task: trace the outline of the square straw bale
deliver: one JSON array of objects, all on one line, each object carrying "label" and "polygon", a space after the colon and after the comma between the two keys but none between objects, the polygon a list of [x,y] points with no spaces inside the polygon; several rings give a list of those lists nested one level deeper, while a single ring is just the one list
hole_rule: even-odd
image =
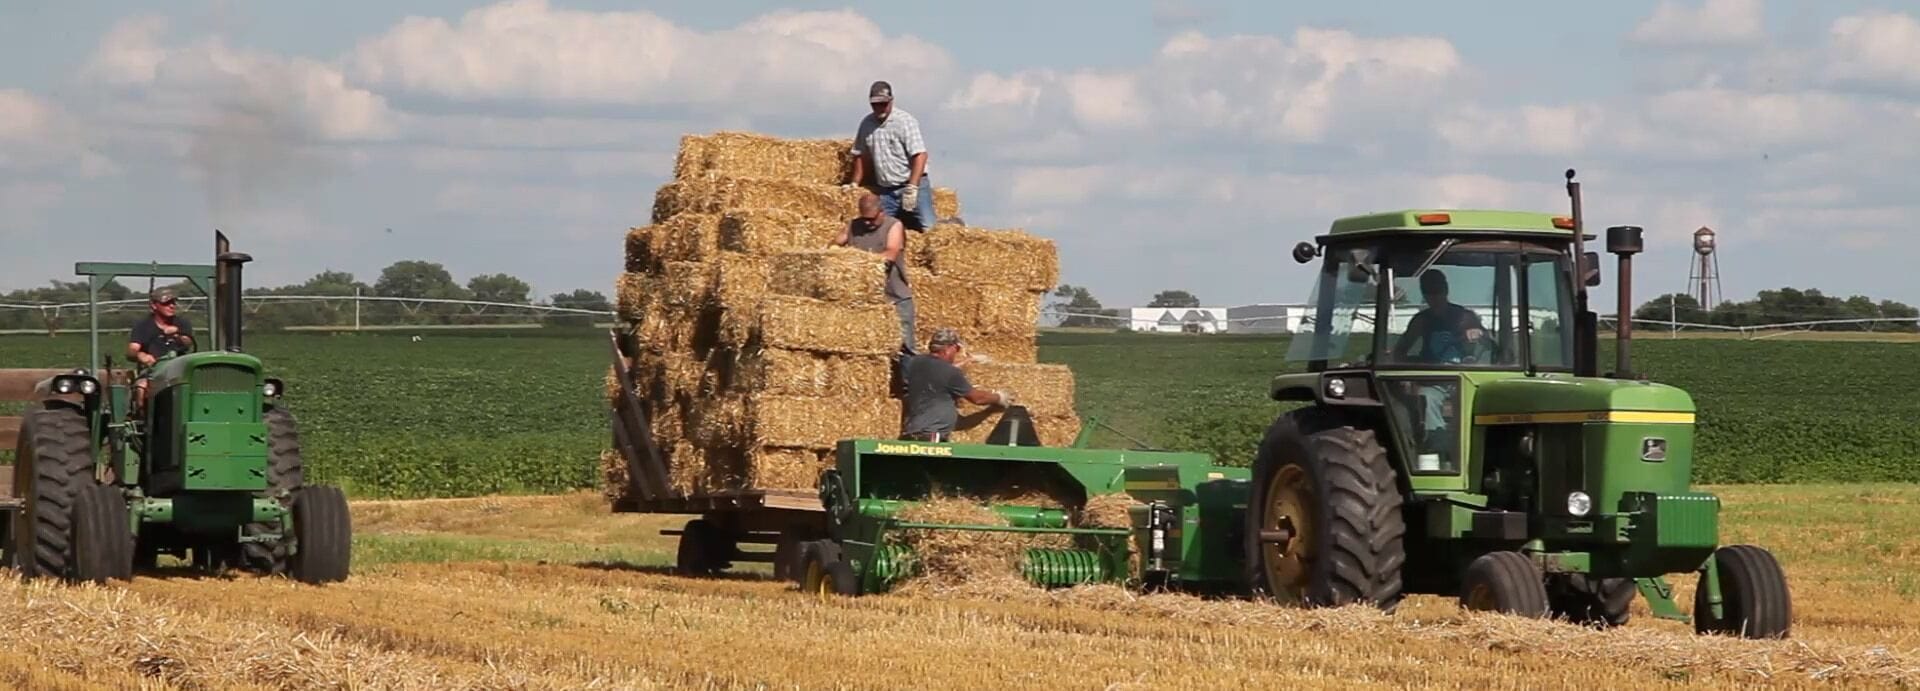
[{"label": "square straw bale", "polygon": [[784,252],[771,257],[770,290],[776,294],[812,298],[839,304],[891,304],[885,293],[887,277],[886,263],[878,254],[855,248],[838,247]]},{"label": "square straw bale", "polygon": [[669,484],[681,494],[694,495],[702,493],[707,473],[707,461],[705,452],[688,441],[682,440],[669,445],[662,443],[660,447],[668,464]]},{"label": "square straw bale", "polygon": [[754,487],[768,489],[812,489],[817,488],[820,474],[832,465],[832,452],[805,448],[758,447],[748,452],[747,460]]},{"label": "square straw bale", "polygon": [[[1032,420],[1038,439],[1042,445],[1050,447],[1068,447],[1074,442],[1082,427],[1081,419],[1074,415],[1044,417],[1034,416]],[[984,443],[1001,418],[1001,410],[984,408],[962,408],[960,423],[954,434],[955,441],[966,443]]]},{"label": "square straw bale", "polygon": [[696,402],[693,409],[694,414],[689,423],[689,437],[697,444],[705,448],[733,448],[743,446],[749,434],[747,414],[747,399],[743,396],[716,395],[703,398]]},{"label": "square straw bale", "polygon": [[1007,391],[1013,394],[1018,405],[1025,406],[1035,418],[1073,415],[1076,410],[1075,385],[1074,374],[1068,366],[1059,364],[1039,364],[988,362],[975,362],[967,365],[963,370],[969,382],[978,388]]},{"label": "square straw bale", "polygon": [[[1036,330],[1030,329],[1020,332],[999,332],[985,331],[972,327],[952,327],[959,331],[966,352],[977,362],[986,361],[1008,363],[1034,363],[1037,359]],[[924,351],[933,333],[938,327],[923,317],[916,322],[916,349]]]},{"label": "square straw bale", "polygon": [[961,205],[956,191],[951,188],[935,187],[933,191],[933,204],[936,218],[941,220],[959,218],[961,214]]},{"label": "square straw bale", "polygon": [[670,261],[665,263],[656,288],[660,301],[678,315],[684,316],[693,312],[707,303],[714,265],[706,262]]},{"label": "square straw bale", "polygon": [[846,189],[832,184],[811,184],[772,179],[738,178],[702,178],[676,181],[663,186],[656,192],[652,222],[659,223],[683,213],[717,214],[734,209],[773,209],[793,212],[802,218],[843,222],[857,214],[858,189]]},{"label": "square straw bale", "polygon": [[622,321],[638,323],[643,322],[654,299],[660,282],[655,276],[639,272],[627,272],[620,275],[616,282],[615,291],[616,309],[618,316]]},{"label": "square straw bale", "polygon": [[845,398],[810,397],[755,396],[749,408],[753,445],[824,450],[831,449],[841,439],[860,437],[894,438],[898,436],[901,422],[899,404],[891,399],[871,397]]},{"label": "square straw bale", "polygon": [[892,360],[885,356],[828,355],[776,348],[755,348],[741,355],[739,375],[735,381],[739,391],[756,395],[851,398],[867,396],[886,397],[891,375]]},{"label": "square straw bale", "polygon": [[728,252],[719,256],[712,271],[713,282],[708,298],[711,305],[730,309],[736,307],[751,308],[757,305],[769,291],[772,268],[768,261],[760,257]]},{"label": "square straw bale", "polygon": [[984,332],[1003,333],[1037,333],[1041,308],[1042,294],[1015,287],[986,284],[973,285],[975,300],[975,326]]},{"label": "square straw bale", "polygon": [[710,261],[718,251],[719,215],[711,213],[689,213],[678,215],[655,226],[656,230],[655,250],[664,262],[701,262]]},{"label": "square straw bale", "polygon": [[916,264],[941,275],[963,276],[975,281],[1020,287],[1034,291],[1050,291],[1058,282],[1059,275],[1056,246],[1052,240],[1031,235],[1019,230],[995,230],[955,226],[944,226],[925,233],[915,245]]},{"label": "square straw bale", "polygon": [[629,477],[625,460],[616,450],[607,449],[602,451],[599,457],[599,465],[602,481],[602,495],[611,502],[618,502],[626,498],[630,491]]},{"label": "square straw bale", "polygon": [[688,319],[677,317],[668,306],[661,304],[651,306],[636,329],[636,336],[643,349],[650,352],[668,353],[681,351],[689,347],[692,339],[692,322]]},{"label": "square straw bale", "polygon": [[742,209],[728,211],[722,214],[719,229],[719,245],[723,250],[758,255],[768,255],[791,250],[815,249],[828,246],[846,226],[847,221],[838,219],[807,219],[794,212],[771,209]]},{"label": "square straw bale", "polygon": [[625,246],[625,270],[629,272],[642,273],[650,273],[658,271],[663,260],[660,255],[661,248],[659,244],[661,238],[659,226],[649,225],[630,229],[626,237]]},{"label": "square straw bale", "polygon": [[[890,304],[839,305],[809,298],[773,295],[761,302],[760,311],[748,332],[748,339],[758,346],[855,355],[885,355],[897,352],[901,339],[898,315]],[[742,329],[737,325],[731,328],[723,326],[723,331],[738,333]]]},{"label": "square straw bale", "polygon": [[772,178],[819,184],[837,185],[851,178],[851,139],[786,139],[745,132],[718,132],[710,135],[690,135],[682,137],[680,150],[676,159],[674,173],[676,179],[727,177]]},{"label": "square straw bale", "polygon": [[[949,276],[937,276],[924,268],[910,267],[905,270],[914,298],[917,330],[924,327],[928,333],[937,328],[973,329],[977,326],[979,302],[974,289],[964,278]],[[917,345],[924,345],[924,337],[918,339]]]}]

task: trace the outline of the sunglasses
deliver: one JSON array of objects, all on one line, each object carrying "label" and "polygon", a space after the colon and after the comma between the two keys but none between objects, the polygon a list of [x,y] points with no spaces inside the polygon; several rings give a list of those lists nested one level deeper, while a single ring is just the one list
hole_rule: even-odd
[{"label": "sunglasses", "polygon": [[154,304],[162,306],[172,306],[176,305],[176,300],[172,299],[167,299],[167,300],[155,302]]}]

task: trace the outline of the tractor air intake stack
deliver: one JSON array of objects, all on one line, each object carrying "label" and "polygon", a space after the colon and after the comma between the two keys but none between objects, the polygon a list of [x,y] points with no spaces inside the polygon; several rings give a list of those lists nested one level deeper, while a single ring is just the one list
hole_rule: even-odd
[{"label": "tractor air intake stack", "polygon": [[216,261],[215,284],[216,314],[222,349],[239,353],[242,349],[242,265],[252,260],[249,254],[228,251],[229,243],[225,235],[216,231]]},{"label": "tractor air intake stack", "polygon": [[1643,251],[1643,229],[1636,226],[1615,226],[1607,229],[1607,250],[1618,256],[1618,266],[1617,349],[1617,357],[1615,377],[1625,379],[1632,378],[1630,367],[1630,349],[1632,334],[1632,255]]}]

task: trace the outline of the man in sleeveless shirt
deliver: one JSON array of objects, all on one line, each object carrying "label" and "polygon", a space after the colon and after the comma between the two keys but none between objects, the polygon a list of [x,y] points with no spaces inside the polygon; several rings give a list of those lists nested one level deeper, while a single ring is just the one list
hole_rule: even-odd
[{"label": "man in sleeveless shirt", "polygon": [[859,213],[833,242],[833,246],[848,246],[879,254],[885,261],[886,280],[885,287],[886,296],[894,304],[901,323],[903,354],[914,355],[915,309],[911,288],[905,275],[903,258],[905,239],[904,226],[900,221],[882,212],[880,199],[876,194],[866,193],[858,201]]}]

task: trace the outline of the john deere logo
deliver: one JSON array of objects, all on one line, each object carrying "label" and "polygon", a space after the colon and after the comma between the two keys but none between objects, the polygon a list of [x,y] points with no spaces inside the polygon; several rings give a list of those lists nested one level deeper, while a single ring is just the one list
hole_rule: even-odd
[{"label": "john deere logo", "polygon": [[1658,462],[1667,460],[1667,442],[1664,438],[1649,437],[1642,439],[1640,456],[1643,461]]},{"label": "john deere logo", "polygon": [[925,446],[914,444],[887,443],[883,442],[875,445],[875,453],[939,456],[953,456],[953,449],[948,447],[934,446]]}]

